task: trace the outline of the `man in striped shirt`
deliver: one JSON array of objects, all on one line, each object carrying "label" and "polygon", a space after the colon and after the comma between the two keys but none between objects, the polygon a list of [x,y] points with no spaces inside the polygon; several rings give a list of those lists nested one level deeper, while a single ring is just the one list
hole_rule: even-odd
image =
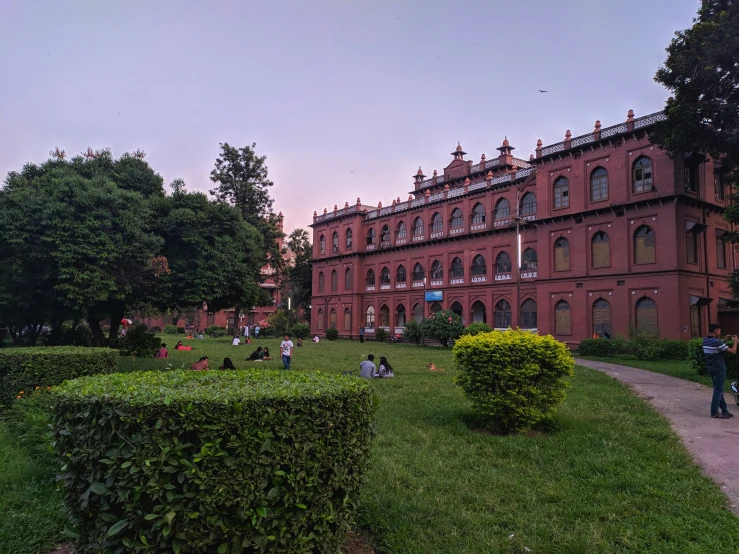
[{"label": "man in striped shirt", "polygon": [[721,329],[718,324],[710,324],[708,337],[704,338],[702,343],[707,373],[711,376],[713,382],[714,388],[711,405],[711,418],[728,419],[734,417],[728,410],[724,396],[724,385],[726,377],[726,367],[724,357],[724,353],[736,354],[738,340],[736,336],[732,337],[734,343],[730,348],[724,341],[720,339]]}]

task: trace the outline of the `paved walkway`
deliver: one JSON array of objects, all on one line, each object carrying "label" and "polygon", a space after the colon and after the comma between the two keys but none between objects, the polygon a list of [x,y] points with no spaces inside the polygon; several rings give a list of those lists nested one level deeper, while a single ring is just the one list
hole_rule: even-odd
[{"label": "paved walkway", "polygon": [[726,393],[725,398],[730,410],[735,414],[735,418],[727,420],[710,419],[710,402],[713,388],[701,384],[649,371],[609,363],[577,359],[577,364],[601,371],[624,383],[637,395],[645,399],[661,414],[669,420],[672,428],[681,439],[704,472],[717,483],[730,500],[730,509],[739,516],[739,408],[731,394]]}]

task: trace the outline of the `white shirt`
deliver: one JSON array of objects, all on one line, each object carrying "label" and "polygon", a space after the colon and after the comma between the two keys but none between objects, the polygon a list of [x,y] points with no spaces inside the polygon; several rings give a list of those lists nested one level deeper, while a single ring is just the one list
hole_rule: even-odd
[{"label": "white shirt", "polygon": [[238,337],[234,337],[232,344],[233,345],[240,345],[240,339]]},{"label": "white shirt", "polygon": [[282,355],[285,356],[291,357],[291,353],[292,349],[294,346],[293,342],[290,340],[287,341],[283,340],[280,346],[282,350]]}]

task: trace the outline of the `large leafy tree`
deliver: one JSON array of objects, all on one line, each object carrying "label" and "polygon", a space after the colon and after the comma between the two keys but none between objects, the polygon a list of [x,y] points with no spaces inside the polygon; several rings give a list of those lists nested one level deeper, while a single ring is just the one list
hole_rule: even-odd
[{"label": "large leafy tree", "polygon": [[310,312],[307,308],[310,304],[312,289],[312,248],[307,231],[303,229],[294,229],[287,239],[287,246],[295,256],[295,264],[286,270],[287,277],[283,296],[291,298],[291,305],[294,310],[303,310],[308,319]]}]

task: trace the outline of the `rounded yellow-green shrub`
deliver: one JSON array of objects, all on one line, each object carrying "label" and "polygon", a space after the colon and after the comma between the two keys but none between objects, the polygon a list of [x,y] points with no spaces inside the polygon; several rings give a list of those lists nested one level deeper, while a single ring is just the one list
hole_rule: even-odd
[{"label": "rounded yellow-green shrub", "polygon": [[541,336],[525,331],[508,330],[461,337],[456,343],[453,350],[454,360],[461,373],[455,380],[471,401],[475,410],[502,431],[507,433],[524,431],[550,417],[565,398],[566,383],[565,378],[573,374],[574,362],[566,346],[549,335]]}]

